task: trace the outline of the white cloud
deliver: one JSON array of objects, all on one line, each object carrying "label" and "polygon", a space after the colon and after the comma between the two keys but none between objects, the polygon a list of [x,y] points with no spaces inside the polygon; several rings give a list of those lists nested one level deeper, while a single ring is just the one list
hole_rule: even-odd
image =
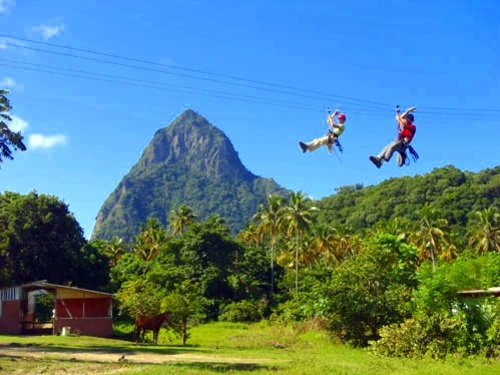
[{"label": "white cloud", "polygon": [[40,148],[48,149],[58,145],[65,145],[67,142],[67,137],[64,135],[58,134],[60,135],[52,135],[48,136],[40,134],[34,134],[29,136],[28,144],[31,148],[35,149]]},{"label": "white cloud", "polygon": [[21,118],[15,115],[10,115],[12,121],[8,123],[8,125],[9,129],[15,132],[24,131],[29,125],[29,123]]},{"label": "white cloud", "polygon": [[32,28],[32,31],[40,33],[42,37],[44,40],[48,40],[52,38],[60,33],[64,30],[64,24],[60,24],[60,25],[53,26],[43,25],[36,26]]},{"label": "white cloud", "polygon": [[10,7],[14,5],[15,4],[15,0],[0,0],[0,13],[3,13],[8,11]]},{"label": "white cloud", "polygon": [[6,89],[10,88],[14,89],[14,88],[22,91],[24,88],[24,86],[23,85],[16,82],[14,78],[10,77],[6,77],[0,80],[0,89]]}]

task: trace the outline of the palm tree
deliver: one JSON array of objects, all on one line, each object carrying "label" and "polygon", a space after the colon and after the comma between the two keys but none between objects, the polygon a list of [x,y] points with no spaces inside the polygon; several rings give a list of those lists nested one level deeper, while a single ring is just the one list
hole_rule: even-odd
[{"label": "palm tree", "polygon": [[417,229],[418,230],[411,235],[410,239],[417,247],[420,251],[419,256],[422,260],[430,258],[433,266],[433,270],[435,270],[435,261],[437,256],[440,255],[449,243],[447,227],[448,225],[447,220],[439,217],[440,213],[426,204],[421,210]]},{"label": "palm tree", "polygon": [[476,220],[475,221],[469,232],[470,236],[469,245],[474,246],[479,254],[483,254],[494,251],[499,252],[500,250],[500,214],[492,205],[491,207],[475,213]]},{"label": "palm tree", "polygon": [[155,258],[159,252],[161,247],[165,244],[167,238],[167,234],[157,219],[153,218],[149,218],[146,224],[142,226],[141,231],[137,237],[134,246],[133,244],[134,252],[142,259],[148,262]]},{"label": "palm tree", "polygon": [[117,236],[114,236],[109,243],[105,243],[103,247],[103,251],[109,258],[109,264],[111,268],[115,267],[118,261],[121,257],[126,252],[125,245],[122,238],[118,238]]},{"label": "palm tree", "polygon": [[295,244],[296,248],[295,253],[295,280],[296,294],[298,297],[298,267],[299,263],[300,241],[304,234],[310,231],[312,224],[312,212],[318,209],[310,205],[310,199],[305,196],[302,192],[294,192],[290,194],[290,199],[287,205],[283,207],[282,214],[280,217],[280,224],[287,236],[295,238]]},{"label": "palm tree", "polygon": [[197,217],[192,211],[190,207],[185,205],[181,205],[176,209],[172,209],[169,220],[170,223],[169,228],[172,229],[172,236],[182,235],[196,219]]},{"label": "palm tree", "polygon": [[315,228],[313,247],[315,253],[321,256],[324,261],[328,264],[332,263],[334,264],[338,264],[338,259],[335,252],[337,239],[335,231],[336,230],[325,224],[321,224]]},{"label": "palm tree", "polygon": [[284,198],[274,194],[268,196],[268,200],[267,205],[260,205],[257,213],[254,217],[254,221],[259,222],[259,227],[262,233],[269,235],[271,242],[270,258],[271,272],[271,293],[274,293],[274,269],[275,247],[280,231],[280,227],[279,222],[284,201]]},{"label": "palm tree", "polygon": [[253,224],[250,224],[246,226],[235,236],[238,238],[242,240],[246,245],[250,246],[255,247],[259,246],[262,242],[262,235],[259,229],[259,227]]}]

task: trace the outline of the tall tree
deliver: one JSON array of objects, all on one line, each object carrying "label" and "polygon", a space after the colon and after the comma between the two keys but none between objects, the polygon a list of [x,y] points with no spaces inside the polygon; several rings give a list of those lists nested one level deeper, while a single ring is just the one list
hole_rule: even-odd
[{"label": "tall tree", "polygon": [[3,162],[2,158],[13,159],[12,150],[18,150],[25,151],[26,147],[23,142],[23,137],[20,132],[14,132],[10,130],[6,122],[7,121],[12,121],[12,118],[8,114],[12,108],[8,99],[6,95],[9,93],[7,90],[0,90],[0,163]]},{"label": "tall tree", "polygon": [[299,263],[300,241],[304,234],[310,231],[313,222],[312,213],[318,209],[315,207],[311,206],[311,201],[301,192],[292,192],[287,205],[283,207],[283,214],[280,219],[281,224],[287,236],[295,239],[295,244],[296,248],[295,253],[295,283],[296,295],[298,298],[298,269]]},{"label": "tall tree", "polygon": [[149,218],[145,225],[142,226],[141,231],[137,237],[133,248],[134,252],[143,260],[149,262],[157,256],[161,247],[165,244],[167,237],[167,233],[162,227],[160,222],[155,218]]},{"label": "tall tree", "polygon": [[126,252],[126,248],[123,239],[116,236],[108,242],[103,240],[99,240],[95,241],[97,245],[101,250],[109,259],[109,265],[111,268],[115,267],[118,261]]},{"label": "tall tree", "polygon": [[475,213],[475,220],[469,232],[470,236],[469,245],[473,246],[479,254],[484,254],[490,252],[500,252],[500,214],[492,205],[491,207]]},{"label": "tall tree", "polygon": [[197,217],[189,206],[185,205],[181,205],[176,209],[171,210],[171,214],[169,218],[170,223],[169,227],[172,231],[172,236],[182,235],[189,227],[193,223],[194,223]]},{"label": "tall tree", "polygon": [[335,231],[329,226],[325,224],[320,224],[315,227],[313,246],[317,254],[328,264],[339,264],[339,258],[335,252],[336,244],[336,239]]},{"label": "tall tree", "polygon": [[271,243],[270,254],[271,276],[271,293],[274,293],[274,268],[275,248],[278,237],[280,233],[280,227],[279,222],[282,211],[282,208],[285,200],[282,196],[272,194],[268,196],[268,200],[267,205],[260,205],[255,218],[260,223],[259,226],[262,232],[267,234],[269,236]]},{"label": "tall tree", "polygon": [[412,241],[419,250],[419,256],[421,260],[431,259],[434,271],[436,259],[449,244],[447,228],[448,224],[446,220],[440,217],[440,212],[426,204],[421,210],[417,231],[411,235]]},{"label": "tall tree", "polygon": [[72,283],[79,286],[90,287],[95,287],[94,282],[85,270],[94,267],[108,267],[106,257],[87,245],[82,229],[64,202],[59,201],[56,197],[45,195],[39,195],[35,192],[25,195],[9,192],[0,195],[0,261],[1,275],[0,284],[7,285],[12,285],[46,279],[54,283]]}]

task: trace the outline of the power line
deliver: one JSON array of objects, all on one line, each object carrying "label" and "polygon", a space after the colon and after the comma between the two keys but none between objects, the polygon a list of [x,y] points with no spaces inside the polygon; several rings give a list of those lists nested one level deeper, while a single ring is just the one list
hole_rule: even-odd
[{"label": "power line", "polygon": [[109,79],[86,76],[75,74],[65,73],[33,68],[0,63],[0,66],[4,66],[19,69],[46,73],[65,76],[87,79],[104,82],[117,83],[146,88],[151,88],[168,91],[201,95],[210,97],[227,99],[262,104],[271,105],[304,110],[313,111],[317,112],[317,110],[312,107],[308,107],[275,103],[270,103],[265,101],[239,98],[235,97],[211,94],[196,92],[191,90],[171,89],[164,87],[121,81]]},{"label": "power line", "polygon": [[[235,100],[244,102],[271,105],[302,110],[318,112],[318,106],[308,106],[300,103],[288,102],[280,100],[268,98],[263,98],[241,94],[230,93],[221,91],[178,86],[178,85],[157,82],[97,73],[30,63],[22,62],[6,59],[0,59],[0,61],[14,62],[15,63],[72,72],[73,73],[63,73],[59,71],[54,71],[2,63],[0,65],[12,68],[78,78],[111,83],[125,84],[137,87],[150,88],[174,92],[193,94],[217,98]],[[342,109],[347,112],[351,111],[361,115],[369,115],[370,117],[387,118],[387,111],[379,109],[367,109],[351,108],[347,106]],[[460,114],[430,114],[424,111],[419,111],[418,118],[466,118],[468,117]],[[500,121],[500,115],[494,115],[478,116],[472,114],[468,115],[476,121],[490,121],[495,120]],[[89,74],[107,78],[100,78],[88,76]],[[162,86],[176,87],[174,88],[167,88]],[[134,81],[140,83],[127,82]],[[127,81],[116,80],[122,79]]]},{"label": "power line", "polygon": [[[216,73],[195,69],[177,66],[176,65],[161,63],[140,59],[123,56],[107,53],[100,52],[88,49],[83,49],[46,42],[36,41],[31,39],[15,37],[0,34],[0,37],[8,38],[38,44],[86,53],[114,58],[146,64],[170,68],[213,76],[223,78],[246,82],[297,91],[329,96],[338,98],[363,102],[390,108],[391,105],[375,101],[368,100],[338,95],[300,88],[268,82],[258,80],[254,80],[240,77]],[[3,44],[9,45],[7,42]],[[13,45],[19,47],[23,46]]]},{"label": "power line", "polygon": [[[228,95],[233,95],[238,97],[261,100],[266,100],[278,103],[306,107],[305,103],[292,102],[276,99],[268,98],[264,98],[256,96],[227,92],[223,91],[199,88],[166,83],[120,76],[106,74],[86,71],[40,64],[31,63],[20,61],[0,58],[0,61],[33,66],[41,68],[45,68],[69,72],[81,74],[87,74],[116,79],[122,79],[142,83],[185,89],[192,90],[197,90],[208,93]],[[317,106],[307,106],[311,109],[317,108]]]},{"label": "power line", "polygon": [[[127,84],[142,87],[161,89],[170,91],[195,94],[262,104],[275,105],[304,110],[318,111],[316,106],[282,100],[228,92],[184,86],[144,80],[127,77],[116,76],[46,65],[36,64],[5,59],[0,59],[4,61],[65,71],[83,74],[89,74],[104,77],[131,81],[149,84],[133,84],[129,82],[118,81],[111,79],[100,79],[72,74],[66,74],[37,69],[33,69],[5,64],[1,65],[15,68],[90,79],[109,82]],[[256,89],[319,100],[326,102],[328,98],[288,92],[284,91],[239,84],[201,77],[169,72],[162,70],[148,68],[98,59],[45,50],[3,42],[6,45],[70,57],[121,66],[181,76]],[[420,108],[417,115],[421,118],[468,118],[476,120],[499,120],[500,110],[494,110],[455,108],[446,108],[432,107],[427,107],[431,111]],[[388,110],[346,101],[347,106],[343,106],[344,110],[349,109],[351,105],[363,107],[354,109],[358,113],[376,115],[381,114],[385,117]],[[174,87],[178,90],[164,88],[156,85]],[[143,60],[134,59],[118,56],[118,58],[141,61]],[[71,47],[59,46],[63,48],[79,50]],[[164,64],[145,62],[158,65],[169,66]],[[33,41],[37,43],[51,45],[53,44]],[[451,113],[444,113],[445,110],[454,111]],[[481,111],[480,115],[471,112]],[[27,39],[16,38],[20,40],[31,41]],[[108,54],[101,54],[108,56],[116,56]],[[196,92],[191,90],[202,91]],[[354,99],[360,101],[361,99]]]},{"label": "power line", "polygon": [[[72,55],[72,54],[47,50],[26,46],[22,46],[7,42],[3,42],[3,44],[8,46],[36,51],[51,54],[67,57],[84,60],[113,65],[154,72],[202,80],[212,82],[260,90],[296,96],[313,99],[318,99],[325,100],[325,98],[311,95],[302,94],[281,90],[255,86],[232,82],[223,81],[215,79],[195,76],[187,74],[170,72],[163,70],[116,62],[89,57]],[[366,108],[370,108],[383,109],[379,106],[391,107],[386,104],[369,105],[356,103],[345,101],[346,97],[331,94],[327,94],[332,98],[343,99],[345,103],[356,105],[362,105]],[[361,102],[365,100],[352,98],[349,100],[353,100]]]}]

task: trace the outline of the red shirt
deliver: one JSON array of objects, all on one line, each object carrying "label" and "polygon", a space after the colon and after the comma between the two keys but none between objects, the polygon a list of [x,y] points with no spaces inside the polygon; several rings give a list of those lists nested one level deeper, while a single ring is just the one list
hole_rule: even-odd
[{"label": "red shirt", "polygon": [[416,126],[413,124],[408,124],[401,128],[398,134],[397,140],[401,140],[405,138],[409,138],[409,142],[411,142],[416,132]]}]

